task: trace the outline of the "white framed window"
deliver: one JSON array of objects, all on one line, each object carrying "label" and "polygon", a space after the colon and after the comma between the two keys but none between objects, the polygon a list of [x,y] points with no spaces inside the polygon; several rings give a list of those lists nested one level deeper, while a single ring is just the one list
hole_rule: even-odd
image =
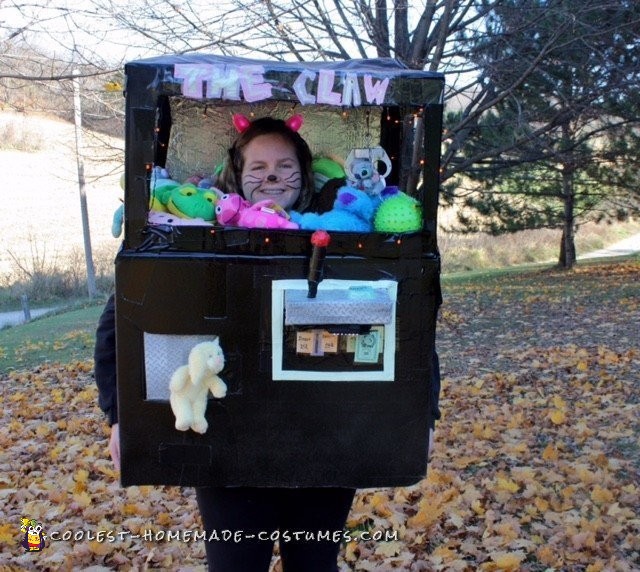
[{"label": "white framed window", "polygon": [[326,279],[319,283],[316,298],[307,298],[308,284],[306,280],[293,279],[272,281],[272,380],[329,381],[394,381],[395,371],[397,282],[390,280],[371,281]]}]

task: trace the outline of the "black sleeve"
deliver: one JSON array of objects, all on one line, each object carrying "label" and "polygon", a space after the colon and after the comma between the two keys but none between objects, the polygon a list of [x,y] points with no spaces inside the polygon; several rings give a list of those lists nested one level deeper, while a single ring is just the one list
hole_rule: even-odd
[{"label": "black sleeve", "polygon": [[435,429],[435,421],[440,419],[441,415],[439,407],[439,401],[441,386],[441,379],[438,353],[434,350],[432,358],[432,369],[431,402],[430,421],[431,429]]},{"label": "black sleeve", "polygon": [[117,407],[116,359],[115,322],[115,298],[112,294],[107,302],[99,319],[96,334],[96,339],[94,351],[94,373],[99,394],[98,405],[107,416],[110,426],[118,422]]},{"label": "black sleeve", "polygon": [[[439,401],[441,389],[441,374],[438,354],[434,346],[432,358],[432,374],[431,397],[431,405],[430,418],[431,429],[435,429],[435,422],[441,418],[441,413],[439,407]],[[437,324],[438,310],[443,302],[443,298],[442,293],[440,279],[438,278],[436,286],[436,313],[435,318]],[[438,271],[438,277],[441,273],[441,269],[439,264]]]}]

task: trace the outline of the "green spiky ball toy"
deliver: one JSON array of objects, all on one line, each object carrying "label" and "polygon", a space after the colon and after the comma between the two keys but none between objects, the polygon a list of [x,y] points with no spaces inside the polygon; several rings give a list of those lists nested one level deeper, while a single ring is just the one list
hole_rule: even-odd
[{"label": "green spiky ball toy", "polygon": [[419,231],[422,227],[423,218],[421,205],[417,200],[402,192],[382,201],[375,214],[374,221],[374,229],[379,232],[394,233],[406,233]]}]

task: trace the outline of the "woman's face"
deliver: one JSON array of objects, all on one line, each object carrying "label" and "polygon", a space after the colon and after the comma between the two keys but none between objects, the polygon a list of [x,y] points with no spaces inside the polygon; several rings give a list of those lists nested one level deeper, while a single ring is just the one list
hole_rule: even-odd
[{"label": "woman's face", "polygon": [[269,135],[258,135],[245,146],[243,154],[244,164],[241,175],[242,190],[245,197],[252,203],[268,199],[286,210],[290,209],[295,203],[300,195],[302,183],[302,176],[301,169],[294,146],[280,135]]}]

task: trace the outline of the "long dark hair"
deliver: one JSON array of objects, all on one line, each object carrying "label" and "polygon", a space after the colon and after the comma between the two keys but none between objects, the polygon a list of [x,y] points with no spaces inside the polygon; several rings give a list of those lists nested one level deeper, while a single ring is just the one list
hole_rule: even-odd
[{"label": "long dark hair", "polygon": [[270,117],[264,117],[252,121],[248,127],[240,133],[229,150],[223,169],[215,184],[225,193],[238,193],[244,197],[242,188],[241,175],[244,164],[244,151],[247,145],[256,137],[263,135],[278,135],[291,144],[295,150],[296,155],[301,168],[302,181],[300,194],[292,209],[299,211],[303,211],[309,207],[315,190],[312,169],[312,155],[308,145],[298,132],[290,128],[283,120]]}]

